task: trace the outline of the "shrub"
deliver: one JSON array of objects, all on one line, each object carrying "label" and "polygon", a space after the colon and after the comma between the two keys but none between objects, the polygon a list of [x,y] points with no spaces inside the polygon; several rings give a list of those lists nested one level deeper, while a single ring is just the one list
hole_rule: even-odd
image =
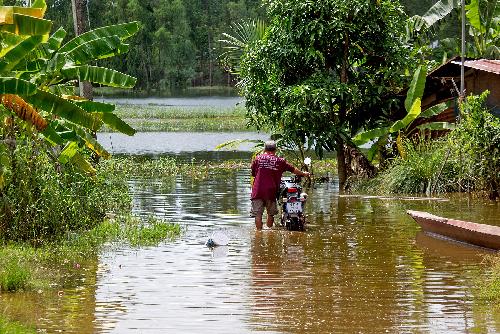
[{"label": "shrub", "polygon": [[53,161],[45,144],[37,139],[26,138],[17,138],[17,145],[10,155],[10,176],[5,186],[0,191],[0,239],[9,240],[30,240],[36,242],[40,242],[45,239],[65,234],[67,231],[87,229],[102,221],[107,211],[115,211],[124,209],[129,207],[131,202],[125,180],[118,174],[113,172],[113,164],[98,164],[96,177],[90,177],[83,174],[70,165],[63,168]]},{"label": "shrub", "polygon": [[500,182],[500,119],[489,112],[484,103],[489,92],[485,91],[479,96],[472,96],[468,97],[466,102],[461,105],[461,120],[457,129],[452,132],[449,137],[450,146],[453,150],[453,156],[459,167],[458,171],[461,190],[472,191],[487,191],[491,197],[498,197]]},{"label": "shrub", "polygon": [[27,267],[20,263],[19,259],[8,257],[1,262],[0,276],[0,291],[7,291],[11,292],[23,289],[25,288],[30,278],[30,271]]}]

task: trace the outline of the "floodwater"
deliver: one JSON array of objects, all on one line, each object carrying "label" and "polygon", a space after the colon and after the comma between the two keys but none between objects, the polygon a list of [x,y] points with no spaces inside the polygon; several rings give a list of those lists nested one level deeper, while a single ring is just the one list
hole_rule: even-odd
[{"label": "floodwater", "polygon": [[[119,133],[97,133],[97,139],[110,153],[117,154],[142,154],[153,155],[179,153],[192,154],[192,152],[214,152],[228,151],[227,149],[216,151],[217,145],[233,140],[241,139],[258,140],[269,140],[269,135],[263,133],[243,132],[234,132],[230,133],[218,132],[139,132],[133,136],[129,136]],[[242,143],[237,149],[238,152],[248,152],[256,144],[248,143]]]},{"label": "floodwater", "polygon": [[[474,280],[480,273],[483,257],[492,252],[423,234],[405,211],[410,209],[500,226],[500,204],[460,196],[438,199],[384,198],[339,195],[336,181],[318,184],[307,190],[310,196],[307,206],[309,224],[306,232],[288,232],[278,228],[256,232],[249,214],[249,170],[241,170],[198,181],[178,176],[170,181],[131,179],[129,183],[135,214],[161,217],[182,224],[184,232],[180,237],[154,247],[132,248],[125,245],[111,248],[72,271],[73,278],[59,291],[0,294],[0,309],[11,319],[35,326],[40,333],[281,333],[500,333],[500,307],[482,306],[473,301]],[[213,232],[225,233],[230,244],[210,250],[204,244]],[[188,153],[176,154],[181,160]]]},{"label": "floodwater", "polygon": [[209,97],[205,96],[203,97],[162,97],[134,98],[132,97],[128,98],[124,97],[116,98],[98,97],[94,99],[97,101],[115,104],[130,105],[155,105],[164,106],[187,107],[206,107],[229,108],[235,107],[237,105],[242,105],[245,101],[240,97],[229,97],[215,96]]}]

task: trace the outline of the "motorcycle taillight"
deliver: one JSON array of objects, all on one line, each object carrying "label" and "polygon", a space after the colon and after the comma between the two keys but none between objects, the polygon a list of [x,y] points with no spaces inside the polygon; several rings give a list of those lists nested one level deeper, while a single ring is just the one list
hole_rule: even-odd
[{"label": "motorcycle taillight", "polygon": [[288,188],[287,191],[289,193],[293,193],[297,192],[297,188]]}]

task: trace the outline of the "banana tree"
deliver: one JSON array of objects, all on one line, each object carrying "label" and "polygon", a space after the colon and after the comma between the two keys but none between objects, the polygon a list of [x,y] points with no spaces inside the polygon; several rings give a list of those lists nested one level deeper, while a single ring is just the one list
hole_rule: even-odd
[{"label": "banana tree", "polygon": [[[388,143],[390,137],[395,138],[400,154],[404,156],[404,150],[402,146],[402,138],[409,134],[408,131],[413,123],[418,118],[429,118],[439,114],[444,111],[447,107],[444,102],[427,109],[423,112],[421,106],[421,102],[425,87],[426,75],[426,67],[420,65],[415,72],[404,103],[407,114],[403,119],[398,120],[393,123],[386,126],[373,129],[359,133],[352,139],[353,143],[359,146],[363,145],[371,141],[372,143],[367,155],[367,157],[371,162],[378,151]],[[453,128],[452,124],[445,122],[432,122],[434,123],[425,124],[416,128],[422,129],[437,130],[448,130]]]},{"label": "banana tree", "polygon": [[99,28],[78,36],[65,43],[66,30],[59,28],[50,37],[51,22],[42,18],[46,8],[45,0],[36,0],[30,8],[0,6],[0,103],[3,107],[3,113],[9,113],[30,124],[49,144],[64,147],[58,157],[61,163],[72,162],[90,175],[95,172],[91,164],[84,159],[83,150],[87,149],[101,157],[108,158],[109,154],[91,134],[105,125],[126,134],[133,135],[136,131],[114,114],[115,105],[85,100],[75,94],[75,84],[79,80],[112,87],[133,88],[137,79],[114,70],[91,65],[97,60],[119,55],[128,51],[128,45],[124,42],[138,31],[139,27],[137,22],[126,23]]},{"label": "banana tree", "polygon": [[[500,58],[500,6],[498,0],[471,0],[465,7],[466,22],[469,28],[469,35],[472,39],[472,43],[468,44],[467,57],[479,58],[484,57],[492,59],[496,59]],[[420,34],[428,32],[434,33],[434,28],[455,10],[461,8],[461,1],[457,0],[438,0],[423,16],[414,16],[408,20],[407,28],[408,38],[416,38]],[[448,38],[439,42],[446,48],[452,50],[459,55],[460,51],[458,39],[452,39]]]}]

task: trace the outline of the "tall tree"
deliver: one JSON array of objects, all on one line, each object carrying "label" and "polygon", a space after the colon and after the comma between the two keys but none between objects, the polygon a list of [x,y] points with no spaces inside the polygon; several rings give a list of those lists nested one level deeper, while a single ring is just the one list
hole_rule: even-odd
[{"label": "tall tree", "polygon": [[[89,25],[87,19],[88,15],[87,10],[87,0],[72,0],[72,9],[74,26],[75,36],[83,34],[89,30]],[[89,100],[93,100],[93,88],[91,83],[87,81],[79,81],[80,95]]]},{"label": "tall tree", "polygon": [[381,104],[386,96],[402,88],[405,68],[413,65],[408,61],[409,47],[404,44],[405,16],[404,11],[397,1],[383,0],[312,1],[294,0],[283,1],[267,0],[268,15],[271,21],[268,32],[263,39],[252,44],[242,58],[241,71],[241,88],[246,101],[250,123],[259,128],[266,128],[304,144],[314,145],[320,155],[324,149],[337,152],[338,169],[340,188],[344,188],[349,173],[344,152],[345,144],[349,144],[352,136],[358,129],[387,111]]}]

